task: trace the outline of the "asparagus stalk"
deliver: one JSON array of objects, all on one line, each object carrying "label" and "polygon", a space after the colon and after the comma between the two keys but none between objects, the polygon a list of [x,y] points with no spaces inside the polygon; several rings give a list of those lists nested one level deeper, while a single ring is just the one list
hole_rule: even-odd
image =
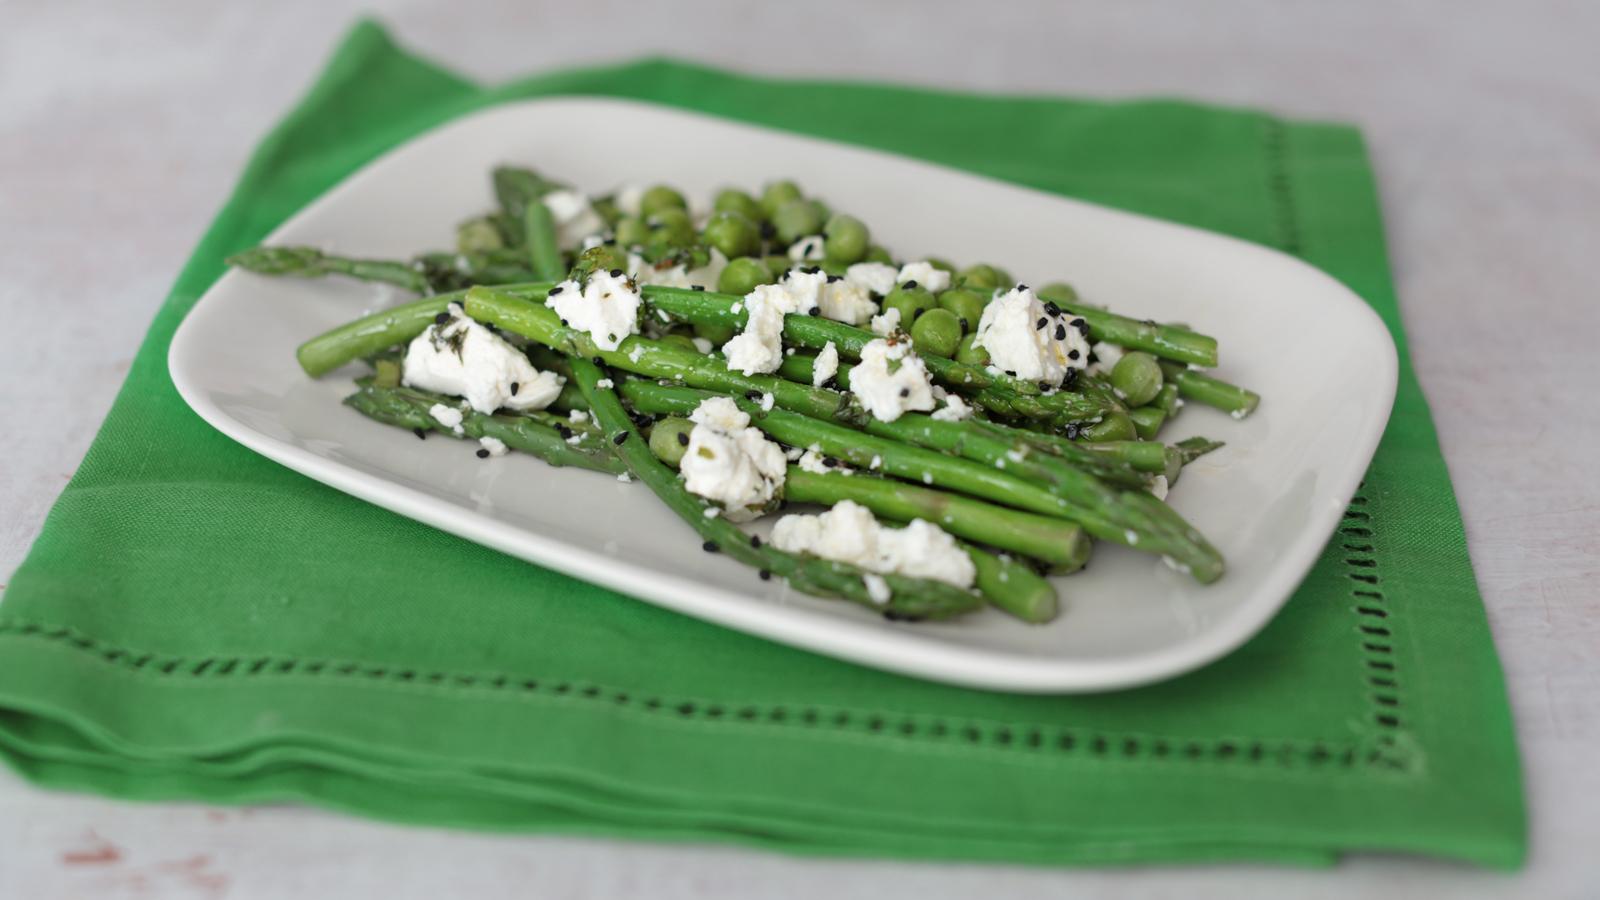
[{"label": "asparagus stalk", "polygon": [[976,569],[975,587],[997,607],[1026,622],[1036,624],[1050,621],[1059,614],[1059,601],[1055,590],[1049,582],[1023,563],[1003,555],[994,555],[969,545],[962,545]]},{"label": "asparagus stalk", "polygon": [[882,612],[887,617],[910,620],[942,619],[968,612],[980,605],[982,598],[948,584],[896,575],[882,575],[892,594],[884,604],[875,602],[868,591],[862,570],[840,563],[797,556],[748,538],[739,527],[720,516],[706,516],[707,503],[686,490],[676,473],[653,455],[646,441],[634,426],[613,389],[599,386],[605,372],[588,359],[575,357],[571,363],[574,376],[600,426],[615,437],[616,451],[631,473],[647,486],[706,540],[706,550],[723,552],[744,564],[784,578],[796,589],[816,595],[840,597]]},{"label": "asparagus stalk", "polygon": [[1056,304],[1074,315],[1084,319],[1089,326],[1091,338],[1135,350],[1142,350],[1162,358],[1182,363],[1211,367],[1218,364],[1217,342],[1214,338],[1175,325],[1164,325],[1148,320],[1139,320],[1113,313],[1084,304],[1068,302]]},{"label": "asparagus stalk", "polygon": [[[1087,504],[1076,502],[995,467],[860,432],[778,408],[768,411],[749,401],[735,397],[735,401],[752,419],[753,424],[782,443],[802,447],[818,446],[822,452],[862,468],[873,469],[904,479],[934,485],[1010,506],[1080,523],[1090,535],[1169,557],[1188,568],[1199,581],[1210,582],[1221,576],[1224,566],[1220,554],[1161,502],[1154,509],[1137,499],[1143,491],[1083,491]],[[630,378],[623,383],[624,395],[635,408],[645,412],[686,415],[712,394]]]},{"label": "asparagus stalk", "polygon": [[848,498],[883,518],[904,522],[920,518],[966,539],[1041,560],[1059,575],[1075,571],[1086,562],[1091,544],[1079,525],[1064,520],[1015,510],[953,494],[864,474],[815,473],[790,465],[785,484],[785,496],[789,501],[830,506]]},{"label": "asparagus stalk", "polygon": [[361,259],[329,255],[314,247],[300,246],[269,247],[261,246],[242,251],[227,258],[226,263],[258,274],[310,278],[324,277],[330,275],[345,275],[361,280],[396,285],[420,294],[433,293],[428,277],[413,264],[401,261]]},{"label": "asparagus stalk", "polygon": [[1260,396],[1253,392],[1197,371],[1164,361],[1161,365],[1165,379],[1176,385],[1181,396],[1226,412],[1235,418],[1242,419],[1255,410],[1260,403]]},{"label": "asparagus stalk", "polygon": [[532,271],[537,281],[560,281],[567,271],[558,246],[554,220],[547,206],[540,200],[534,199],[527,203],[524,215],[525,242]]},{"label": "asparagus stalk", "polygon": [[422,433],[431,432],[472,439],[487,437],[499,439],[509,447],[537,457],[554,466],[570,466],[615,474],[625,471],[625,467],[612,453],[603,440],[585,439],[576,444],[568,443],[568,436],[555,427],[521,414],[488,415],[464,409],[460,434],[438,422],[428,411],[437,403],[457,408],[458,401],[441,395],[405,388],[386,388],[368,384],[346,398],[345,403],[370,418],[388,424]]}]

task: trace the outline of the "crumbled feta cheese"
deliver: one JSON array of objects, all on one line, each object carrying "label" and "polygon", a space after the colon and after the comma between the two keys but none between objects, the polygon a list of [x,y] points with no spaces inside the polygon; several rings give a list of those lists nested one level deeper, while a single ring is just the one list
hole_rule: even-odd
[{"label": "crumbled feta cheese", "polygon": [[807,315],[817,315],[829,283],[827,274],[819,270],[813,271],[798,269],[790,269],[778,284],[790,297],[790,312]]},{"label": "crumbled feta cheese", "polygon": [[1108,374],[1126,352],[1121,346],[1104,342],[1097,342],[1092,345],[1092,350],[1096,358],[1095,364],[1089,367],[1090,374]]},{"label": "crumbled feta cheese", "polygon": [[880,469],[882,465],[882,459],[880,455],[875,454],[871,459],[868,468],[875,470]]},{"label": "crumbled feta cheese", "polygon": [[596,381],[596,387],[600,389],[611,389],[615,387],[613,380],[609,378],[601,378]]},{"label": "crumbled feta cheese", "polygon": [[763,412],[770,412],[775,403],[775,398],[772,393],[766,392],[761,395],[759,406]]},{"label": "crumbled feta cheese", "polygon": [[814,450],[807,449],[799,458],[797,466],[804,471],[816,474],[830,474],[830,468],[825,464],[823,455]]},{"label": "crumbled feta cheese", "polygon": [[564,379],[555,373],[537,371],[521,351],[499,336],[464,315],[459,304],[449,304],[450,322],[431,325],[408,345],[402,368],[402,381],[406,386],[465,398],[473,410],[490,414],[502,407],[520,410],[545,408],[559,395]]},{"label": "crumbled feta cheese", "polygon": [[823,247],[824,239],[822,235],[809,235],[799,239],[789,246],[787,252],[788,258],[795,262],[814,261],[819,261],[823,259]]},{"label": "crumbled feta cheese", "polygon": [[546,194],[541,198],[556,225],[557,243],[561,248],[566,249],[576,246],[605,229],[605,221],[594,209],[588,197],[579,192],[567,189],[561,189]]},{"label": "crumbled feta cheese", "polygon": [[722,345],[728,368],[749,375],[774,372],[782,361],[781,337],[784,317],[791,309],[792,297],[779,285],[759,285],[742,301],[747,313],[745,329]]},{"label": "crumbled feta cheese", "polygon": [[479,438],[480,447],[487,451],[490,456],[497,457],[505,455],[508,451],[507,445],[499,439],[491,436],[484,436]]},{"label": "crumbled feta cheese", "polygon": [[1168,494],[1169,488],[1169,483],[1166,475],[1156,475],[1152,480],[1148,488],[1149,492],[1159,500],[1165,500]]},{"label": "crumbled feta cheese", "polygon": [[823,317],[848,324],[857,325],[867,321],[879,310],[878,304],[873,301],[867,289],[858,283],[844,279],[824,281],[818,296],[819,314]]},{"label": "crumbled feta cheese", "polygon": [[628,351],[628,357],[631,362],[637,363],[646,351],[646,347],[642,344],[637,344]]},{"label": "crumbled feta cheese", "polygon": [[844,281],[858,285],[872,293],[883,295],[890,293],[896,285],[899,271],[896,267],[888,264],[872,262],[851,264],[846,270]]},{"label": "crumbled feta cheese", "polygon": [[1055,315],[1028,289],[1019,287],[995,298],[987,305],[977,328],[973,344],[988,351],[992,364],[1015,377],[1054,386],[1062,385],[1068,370],[1085,368],[1090,349],[1088,341],[1081,330],[1073,324],[1077,319],[1068,314]]},{"label": "crumbled feta cheese", "polygon": [[617,475],[616,480],[624,484],[631,483],[632,479],[628,472],[622,472]]},{"label": "crumbled feta cheese", "polygon": [[947,394],[943,399],[944,405],[932,413],[931,417],[936,420],[954,422],[963,420],[971,415],[972,409],[959,395]]},{"label": "crumbled feta cheese", "polygon": [[709,519],[719,517],[722,508],[714,506],[707,506],[703,511],[703,516]]},{"label": "crumbled feta cheese", "polygon": [[721,503],[731,521],[743,521],[760,515],[766,505],[772,501],[783,484],[786,473],[786,460],[782,447],[768,440],[758,429],[749,427],[749,418],[730,398],[718,396],[704,400],[689,417],[696,424],[690,433],[690,442],[679,465],[690,493]]},{"label": "crumbled feta cheese", "polygon": [[870,321],[869,327],[872,332],[884,337],[889,336],[900,329],[901,311],[897,308],[890,308],[877,315],[873,316]]},{"label": "crumbled feta cheese", "polygon": [[918,261],[905,264],[898,270],[897,283],[903,284],[914,281],[921,287],[935,293],[945,290],[950,286],[950,273],[937,268],[927,261]]},{"label": "crumbled feta cheese", "polygon": [[708,354],[713,350],[715,345],[708,339],[699,336],[690,338],[698,351],[704,354]]},{"label": "crumbled feta cheese", "polygon": [[572,280],[564,281],[547,295],[546,306],[554,310],[568,326],[587,333],[601,350],[616,350],[623,339],[638,332],[642,298],[634,281],[624,273],[615,275],[608,271],[592,272],[583,286]]},{"label": "crumbled feta cheese", "polygon": [[614,194],[614,203],[621,212],[628,216],[638,217],[642,214],[641,204],[643,196],[647,189],[645,186],[637,184],[627,184],[619,188]]},{"label": "crumbled feta cheese", "polygon": [[805,451],[801,448],[797,447],[790,447],[785,450],[786,460],[793,462],[799,460],[803,455]]},{"label": "crumbled feta cheese", "polygon": [[839,355],[837,345],[829,340],[815,358],[813,363],[812,382],[814,387],[820,387],[836,376],[839,366]]},{"label": "crumbled feta cheese", "polygon": [[580,434],[574,434],[565,439],[567,444],[576,446],[582,444],[584,441],[584,435]]},{"label": "crumbled feta cheese", "polygon": [[585,410],[575,409],[569,412],[569,421],[575,423],[582,423],[589,421],[589,415]]},{"label": "crumbled feta cheese", "polygon": [[820,515],[787,514],[776,523],[771,538],[773,545],[788,552],[803,553],[854,565],[873,573],[895,573],[913,577],[934,579],[965,588],[970,587],[975,579],[975,568],[971,559],[950,534],[921,518],[900,529],[882,527],[868,509],[848,500],[844,500]]},{"label": "crumbled feta cheese", "polygon": [[718,249],[712,248],[706,265],[690,270],[684,263],[668,266],[660,264],[653,265],[637,254],[629,254],[627,271],[638,285],[657,285],[666,287],[687,288],[699,287],[709,290],[715,290],[723,269],[728,265],[728,259]]},{"label": "crumbled feta cheese", "polygon": [[429,415],[441,425],[452,430],[456,434],[462,434],[463,413],[460,409],[436,403],[429,408]]},{"label": "crumbled feta cheese", "polygon": [[894,341],[880,338],[869,342],[861,350],[859,363],[852,369],[850,377],[851,390],[863,408],[879,421],[892,422],[908,411],[928,411],[934,408],[934,399],[928,373],[922,359],[912,352],[909,340]]},{"label": "crumbled feta cheese", "polygon": [[886,580],[879,575],[868,573],[863,576],[863,583],[872,602],[879,605],[886,605],[892,598],[892,592]]}]

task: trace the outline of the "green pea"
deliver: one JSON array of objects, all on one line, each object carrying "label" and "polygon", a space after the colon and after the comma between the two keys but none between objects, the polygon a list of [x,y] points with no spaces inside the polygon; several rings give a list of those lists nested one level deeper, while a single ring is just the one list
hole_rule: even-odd
[{"label": "green pea", "polygon": [[792,201],[800,199],[802,195],[798,185],[789,180],[779,180],[766,184],[759,202],[767,218],[773,217],[779,208]]},{"label": "green pea", "polygon": [[1080,433],[1084,439],[1094,442],[1132,440],[1137,439],[1137,430],[1132,420],[1123,412],[1111,412],[1104,415],[1100,421],[1083,429]]},{"label": "green pea", "polygon": [[714,199],[713,210],[719,212],[734,212],[742,215],[751,221],[757,223],[766,220],[767,214],[759,202],[747,192],[734,188],[727,188],[719,192]]},{"label": "green pea", "polygon": [[859,262],[866,253],[870,240],[869,230],[865,224],[855,217],[841,214],[830,218],[824,227],[824,257],[831,262],[848,264]]},{"label": "green pea", "polygon": [[1078,299],[1078,293],[1072,285],[1062,282],[1052,282],[1037,289],[1035,293],[1038,298],[1045,301],[1051,301],[1065,305],[1076,303]]},{"label": "green pea", "polygon": [[975,332],[987,303],[986,298],[974,291],[963,288],[954,288],[938,294],[938,303],[941,308],[949,311],[955,315],[964,332]]},{"label": "green pea", "polygon": [[849,264],[829,261],[827,259],[815,264],[824,271],[828,275],[843,277],[849,268]]},{"label": "green pea", "polygon": [[977,264],[959,272],[959,277],[964,286],[981,290],[986,289],[990,290],[1009,285],[1009,276],[999,268],[986,264]]},{"label": "green pea", "polygon": [[913,344],[917,350],[941,357],[949,358],[954,354],[962,337],[962,329],[958,317],[947,309],[935,308],[925,312],[917,318],[911,329]]},{"label": "green pea", "polygon": [[661,461],[671,466],[677,466],[686,451],[694,425],[689,419],[678,417],[669,417],[655,422],[651,429],[648,443],[651,450]]},{"label": "green pea", "polygon": [[498,227],[491,217],[486,216],[468,220],[457,227],[457,249],[459,253],[466,254],[482,253],[505,248],[505,240]]},{"label": "green pea", "polygon": [[771,275],[769,282],[776,281],[782,278],[795,263],[785,255],[778,254],[766,256],[762,258]]},{"label": "green pea", "polygon": [[974,346],[976,334],[968,334],[959,341],[954,358],[959,362],[968,365],[982,367],[988,366],[990,362],[989,354],[985,348]]},{"label": "green pea", "polygon": [[693,329],[696,336],[709,341],[713,347],[720,347],[735,335],[736,330],[733,326],[716,324],[700,323],[694,323]]},{"label": "green pea", "polygon": [[886,264],[893,264],[893,258],[887,249],[880,245],[874,244],[867,248],[866,252],[862,261]]},{"label": "green pea", "polygon": [[756,252],[760,242],[759,230],[755,223],[741,213],[724,211],[715,213],[706,225],[703,234],[704,241],[730,258],[743,256]]},{"label": "green pea", "polygon": [[696,236],[693,223],[685,209],[666,208],[648,217],[647,222],[651,231],[649,243],[657,246],[678,247],[687,246],[695,242]]},{"label": "green pea", "polygon": [[687,211],[687,203],[683,195],[676,190],[666,185],[656,185],[645,191],[640,200],[640,213],[647,218],[666,210],[673,209]]},{"label": "green pea", "polygon": [[1138,437],[1142,440],[1155,440],[1167,416],[1166,412],[1154,405],[1149,405],[1130,410],[1127,414],[1134,424]]},{"label": "green pea", "polygon": [[701,351],[690,336],[682,333],[672,333],[661,336],[657,339],[660,343],[672,345],[682,349],[690,350],[697,353]]},{"label": "green pea", "polygon": [[625,247],[639,246],[649,242],[651,235],[650,228],[642,219],[634,217],[625,217],[618,222],[615,229],[615,235],[616,243]]},{"label": "green pea", "polygon": [[1154,399],[1161,389],[1163,380],[1161,369],[1153,355],[1139,351],[1124,353],[1113,368],[1110,378],[1111,384],[1130,406],[1142,406]]},{"label": "green pea", "polygon": [[746,256],[732,259],[719,276],[717,290],[722,293],[744,296],[761,284],[771,283],[773,279],[769,269],[761,259]]},{"label": "green pea", "polygon": [[805,236],[816,234],[821,230],[824,220],[821,211],[813,201],[798,199],[786,203],[773,214],[772,221],[778,238],[785,244],[790,244]]},{"label": "green pea", "polygon": [[918,316],[937,307],[937,303],[932,293],[924,288],[899,285],[883,300],[883,310],[896,309],[900,310],[900,328],[909,331]]}]

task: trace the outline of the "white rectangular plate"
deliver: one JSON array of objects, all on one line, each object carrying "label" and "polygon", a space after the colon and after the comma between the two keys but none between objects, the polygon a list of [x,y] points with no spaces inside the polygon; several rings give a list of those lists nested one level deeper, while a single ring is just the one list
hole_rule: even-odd
[{"label": "white rectangular plate", "polygon": [[[553,469],[528,456],[476,459],[473,444],[415,438],[342,407],[355,367],[312,381],[297,366],[293,350],[311,336],[401,298],[396,291],[347,281],[276,280],[230,271],[200,299],[172,341],[168,367],[181,395],[207,422],[247,447],[340,490],[488,546],[671,609],[817,652],[912,675],[990,689],[1039,692],[1101,691],[1170,677],[1218,658],[1248,639],[1281,607],[1319,554],[1369,462],[1389,413],[1396,384],[1397,354],[1383,324],[1357,296],[1323,273],[1291,257],[1239,240],[1049,195],[904,158],[643,104],[595,99],[552,99],[500,106],[446,124],[372,162],[276,230],[268,242],[317,245],[355,255],[404,258],[421,249],[453,246],[453,224],[492,206],[488,170],[502,162],[524,163],[595,194],[628,182],[669,182],[700,199],[729,184],[753,188],[776,176],[795,177],[808,191],[864,219],[897,256],[997,261],[1032,283],[1069,279],[1087,299],[1141,317],[1188,322],[1220,339],[1224,376],[1265,395],[1259,412],[1241,422],[1192,403],[1164,439],[1206,434],[1228,445],[1187,468],[1170,501],[1226,554],[1230,572],[1217,584],[1202,587],[1143,554],[1102,544],[1086,572],[1057,580],[1065,611],[1053,624],[1029,627],[994,610],[939,624],[892,623],[854,605],[804,596],[720,556],[698,552],[699,539],[644,488],[595,473]],[[647,144],[614,136],[649,135]]]}]

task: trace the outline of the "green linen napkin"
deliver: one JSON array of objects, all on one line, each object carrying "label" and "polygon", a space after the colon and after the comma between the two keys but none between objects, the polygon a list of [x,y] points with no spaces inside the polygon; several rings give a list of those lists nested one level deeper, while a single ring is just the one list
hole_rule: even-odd
[{"label": "green linen napkin", "polygon": [[[303,103],[267,138],[159,313],[105,425],[0,604],[0,756],[37,784],[143,799],[311,803],[402,822],[744,843],[795,852],[1070,863],[1241,858],[1323,864],[1350,850],[1413,851],[1508,867],[1522,861],[1525,829],[1518,765],[1504,690],[1429,412],[1407,361],[1369,165],[1356,130],[1177,102],[1091,103],[1040,97],[986,97],[866,85],[764,80],[664,60],[545,74],[492,90],[478,87],[397,49],[376,24],[353,30]],[[258,457],[212,430],[185,407],[166,374],[166,346],[184,313],[223,270],[222,261],[380,152],[456,115],[503,99],[558,94],[631,97],[898,152],[1052,191],[1226,232],[1292,252],[1340,278],[1380,312],[1400,346],[1402,369],[1395,414],[1359,498],[1299,592],[1263,634],[1223,661],[1163,685],[1087,697],[1016,696],[959,689],[872,671],[735,633],[525,564],[355,500]]]}]

